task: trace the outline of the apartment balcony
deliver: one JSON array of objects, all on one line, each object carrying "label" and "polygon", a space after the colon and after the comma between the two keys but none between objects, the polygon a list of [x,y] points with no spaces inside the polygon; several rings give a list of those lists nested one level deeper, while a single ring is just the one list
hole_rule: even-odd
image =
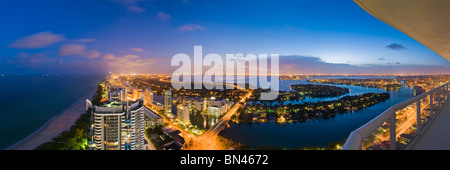
[{"label": "apartment balcony", "polygon": [[[448,100],[449,94],[449,83],[446,84],[391,107],[369,122],[352,132],[348,138],[343,148],[346,150],[369,149],[375,150],[384,149],[413,149],[417,150],[428,149],[450,149],[450,107]],[[438,54],[444,58],[450,61],[450,34],[448,34],[450,10],[450,1],[444,0],[425,1],[421,0],[396,1],[390,0],[354,0],[354,2],[371,15],[411,37]]]},{"label": "apartment balcony", "polygon": [[425,129],[421,137],[417,139],[416,143],[409,148],[412,150],[450,150],[450,106],[450,102],[446,102],[440,112],[429,126],[427,129]]},{"label": "apartment balcony", "polygon": [[430,149],[450,149],[450,116],[450,105],[448,101],[450,94],[450,81],[446,84],[393,106],[388,109],[361,127],[352,132],[344,145],[343,150],[408,150],[413,149],[417,150]]}]

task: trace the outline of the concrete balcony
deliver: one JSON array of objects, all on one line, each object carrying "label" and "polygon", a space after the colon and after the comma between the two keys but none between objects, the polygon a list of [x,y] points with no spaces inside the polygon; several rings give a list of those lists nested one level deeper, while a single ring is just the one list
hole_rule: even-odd
[{"label": "concrete balcony", "polygon": [[433,119],[430,125],[426,128],[421,136],[417,140],[415,144],[411,146],[410,150],[450,150],[450,105],[448,101],[443,107],[439,114]]},{"label": "concrete balcony", "polygon": [[[351,133],[343,149],[390,149],[437,150],[450,149],[450,112],[448,99],[449,95],[449,82],[444,85],[406,101],[393,106],[366,124]],[[417,0],[398,1],[388,0],[354,0],[361,8],[378,19],[406,34],[446,59],[450,61],[450,34],[448,34],[450,10],[450,1],[446,0],[435,0],[431,1]]]},{"label": "concrete balcony", "polygon": [[450,149],[450,104],[448,104],[450,93],[450,82],[393,106],[388,109],[364,125],[352,132],[344,145],[343,150],[388,150],[431,149]]}]

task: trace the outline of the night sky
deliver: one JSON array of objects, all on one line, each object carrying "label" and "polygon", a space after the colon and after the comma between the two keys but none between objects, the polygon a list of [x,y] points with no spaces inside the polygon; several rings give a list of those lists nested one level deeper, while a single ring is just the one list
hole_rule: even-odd
[{"label": "night sky", "polygon": [[366,12],[351,0],[299,0],[293,1],[235,0],[51,0],[1,0],[0,5],[0,74],[88,74],[105,73],[110,71],[120,73],[172,73],[177,67],[170,67],[171,58],[178,53],[186,53],[192,57],[194,46],[198,45],[203,46],[203,54],[216,53],[224,56],[229,53],[256,54],[280,54],[280,73],[313,74],[351,74],[424,73],[450,73],[450,62],[403,33],[380,21]]}]

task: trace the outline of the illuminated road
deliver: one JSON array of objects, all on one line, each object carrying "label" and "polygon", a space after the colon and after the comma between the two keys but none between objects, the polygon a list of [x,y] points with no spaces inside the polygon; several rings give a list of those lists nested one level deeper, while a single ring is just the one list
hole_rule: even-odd
[{"label": "illuminated road", "polygon": [[[411,127],[415,124],[417,123],[416,108],[417,107],[412,107],[408,109],[405,114],[407,118],[406,121],[403,122],[396,127],[396,139],[402,134],[404,133]],[[377,136],[381,139],[378,141],[389,141],[390,136],[389,135],[385,137],[379,135]],[[430,105],[429,104],[425,104],[427,105],[421,106],[421,113],[424,113],[425,109],[426,108]]]},{"label": "illuminated road", "polygon": [[222,149],[217,145],[217,137],[221,130],[222,131],[227,123],[231,118],[231,116],[235,114],[241,105],[240,102],[245,103],[246,100],[251,96],[252,92],[251,91],[245,96],[237,103],[215,124],[203,135],[190,139],[194,139],[193,143],[194,144],[187,149],[194,150],[218,150]]},{"label": "illuminated road", "polygon": [[[149,105],[145,105],[146,107],[155,113],[159,115],[163,118],[163,122],[168,124],[169,127],[174,128],[177,130],[179,130],[181,133],[180,137],[181,136],[186,140],[184,141],[188,142],[192,139],[196,137],[196,136],[193,135],[187,132],[183,129],[179,128],[178,126],[174,124],[163,115],[161,114],[157,111],[152,109]],[[155,149],[156,151],[156,148]]]},{"label": "illuminated road", "polygon": [[[235,114],[241,105],[240,102],[245,103],[246,100],[251,96],[252,92],[253,91],[249,91],[249,93],[245,96],[237,103],[231,108],[228,111],[225,115],[204,134],[200,136],[196,136],[191,134],[180,128],[169,120],[162,116],[164,120],[165,123],[168,123],[168,126],[174,128],[181,131],[181,136],[185,139],[186,143],[186,145],[191,145],[184,149],[189,150],[218,150],[222,149],[217,144],[217,137],[221,130],[222,131],[227,123],[231,118],[231,116]],[[157,111],[150,109],[154,112],[160,115]],[[151,108],[152,107],[145,105],[149,108]]]}]

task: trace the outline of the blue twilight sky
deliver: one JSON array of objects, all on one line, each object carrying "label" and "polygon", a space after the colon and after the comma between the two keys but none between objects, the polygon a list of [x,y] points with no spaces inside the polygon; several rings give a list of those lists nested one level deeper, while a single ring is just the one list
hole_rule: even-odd
[{"label": "blue twilight sky", "polygon": [[364,11],[351,0],[285,0],[281,1],[251,0],[66,0],[1,0],[0,8],[0,74],[55,74],[78,73],[103,73],[109,71],[124,73],[171,73],[176,67],[170,67],[171,57],[178,53],[186,53],[192,57],[195,44],[203,46],[203,54],[216,53],[224,56],[229,53],[280,54],[280,73],[317,74],[352,74],[369,73],[381,74],[392,73],[450,73],[450,62],[401,32],[380,21]]}]

